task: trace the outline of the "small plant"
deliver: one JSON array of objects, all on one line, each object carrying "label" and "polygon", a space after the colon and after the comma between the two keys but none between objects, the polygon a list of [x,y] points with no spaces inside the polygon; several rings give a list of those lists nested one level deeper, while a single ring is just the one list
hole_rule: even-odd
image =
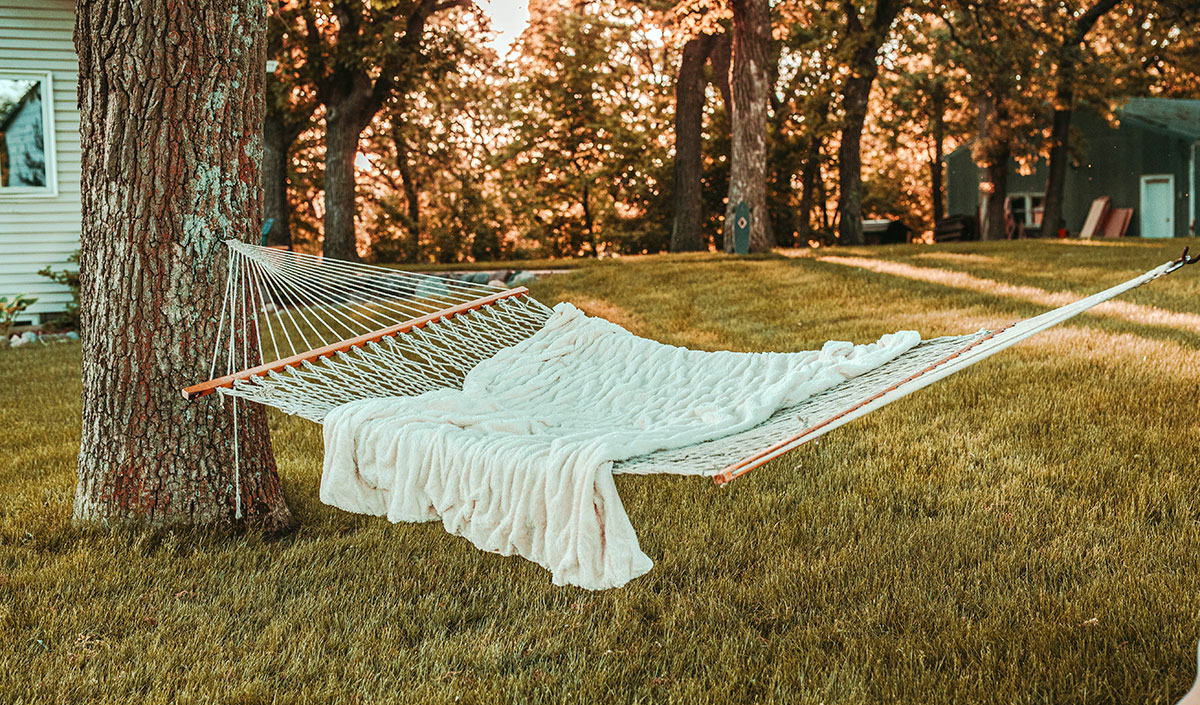
[{"label": "small plant", "polygon": [[[62,313],[52,317],[45,322],[51,329],[60,330],[71,330],[79,328],[79,299],[80,285],[78,268],[70,269],[53,270],[50,266],[46,266],[37,273],[42,276],[69,288],[72,296],[72,301],[68,303]],[[77,265],[79,261],[79,251],[77,250],[68,258],[67,263]]]},{"label": "small plant", "polygon": [[8,337],[17,316],[38,300],[25,295],[17,295],[13,297],[0,297],[0,339],[7,343]]}]

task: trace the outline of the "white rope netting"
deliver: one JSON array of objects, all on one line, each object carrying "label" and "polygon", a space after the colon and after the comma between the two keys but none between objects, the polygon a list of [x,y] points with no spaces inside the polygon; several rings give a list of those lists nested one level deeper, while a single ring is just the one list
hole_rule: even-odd
[{"label": "white rope netting", "polygon": [[480,361],[534,333],[545,321],[551,310],[517,289],[328,259],[230,241],[228,282],[211,373],[216,386],[188,394],[195,397],[209,391],[257,402],[318,422],[334,407],[357,399],[416,395],[436,389],[460,387],[465,375]]}]

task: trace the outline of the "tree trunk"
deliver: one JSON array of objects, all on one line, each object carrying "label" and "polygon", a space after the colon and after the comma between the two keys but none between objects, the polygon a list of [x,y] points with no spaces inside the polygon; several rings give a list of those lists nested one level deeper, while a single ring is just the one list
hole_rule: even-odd
[{"label": "tree trunk", "polygon": [[419,242],[420,238],[421,217],[420,208],[420,192],[415,175],[409,161],[410,150],[399,129],[393,129],[393,141],[396,151],[396,158],[395,162],[401,178],[401,187],[405,195],[407,210],[408,228],[415,242]]},{"label": "tree trunk", "polygon": [[586,237],[591,249],[592,254],[595,258],[599,256],[598,244],[596,240],[593,217],[591,209],[590,198],[590,187],[589,182],[585,176],[582,186],[582,192],[581,201]]},{"label": "tree trunk", "polygon": [[[184,384],[207,379],[225,284],[225,238],[255,236],[262,206],[260,175],[264,113],[265,7],[251,0],[231,0],[218,5],[200,0],[80,0],[76,13],[82,155],[81,307],[83,350],[83,422],[74,513],[76,520],[161,525],[234,524],[239,495],[245,524],[275,532],[293,524],[276,473],[264,409],[239,403],[240,470],[235,473],[233,404],[214,397],[198,402],[185,402],[179,391]],[[169,54],[163,47],[163,37],[172,37]]]},{"label": "tree trunk", "polygon": [[1119,4],[1119,0],[1100,0],[1076,19],[1072,33],[1064,39],[1056,86],[1055,103],[1050,141],[1051,146],[1048,163],[1047,178],[1043,203],[1042,236],[1051,236],[1055,234],[1062,220],[1063,202],[1069,150],[1070,124],[1073,110],[1074,90],[1078,57],[1076,53],[1079,47],[1101,16]]},{"label": "tree trunk", "polygon": [[698,251],[705,249],[701,231],[703,214],[701,181],[702,177],[702,122],[706,85],[704,69],[714,38],[710,35],[703,35],[684,44],[676,86],[674,181],[674,214],[670,244],[670,252]]},{"label": "tree trunk", "polygon": [[866,28],[860,23],[855,3],[844,2],[847,18],[846,37],[858,43],[851,60],[851,73],[843,88],[843,102],[844,122],[839,149],[838,237],[842,245],[863,245],[862,209],[861,139],[871,91],[878,72],[878,53],[902,4],[895,0],[876,0],[872,20]]},{"label": "tree trunk", "polygon": [[766,206],[767,111],[770,93],[768,60],[770,31],[770,5],[768,0],[732,0],[733,22],[731,85],[733,106],[730,181],[724,228],[724,251],[734,251],[734,212],[740,202],[745,201],[750,209],[750,229],[749,248],[751,252],[768,251],[773,245],[767,223],[769,215]]},{"label": "tree trunk", "polygon": [[981,226],[981,240],[998,240],[1007,238],[1007,211],[1006,207],[1008,166],[1011,155],[1007,140],[1000,134],[1000,126],[1006,124],[1004,102],[990,94],[984,94],[979,100],[979,124],[977,146],[981,150],[985,172],[983,214]]},{"label": "tree trunk", "polygon": [[356,244],[355,220],[356,210],[356,188],[355,161],[357,155],[361,130],[356,121],[342,111],[330,106],[326,119],[325,154],[325,207],[323,252],[324,256],[337,259],[355,261],[359,259]]},{"label": "tree trunk", "polygon": [[1010,154],[1008,148],[1004,147],[992,155],[985,167],[985,178],[991,189],[985,194],[985,216],[981,240],[1000,240],[1008,238],[1006,204],[1008,165]]},{"label": "tree trunk", "polygon": [[945,218],[944,183],[944,167],[945,117],[944,99],[939,95],[934,97],[931,131],[934,144],[934,154],[930,166],[931,190],[932,210],[934,225]]},{"label": "tree trunk", "polygon": [[839,196],[837,205],[839,216],[839,243],[846,245],[860,245],[864,243],[862,218],[861,140],[871,88],[878,69],[872,58],[871,69],[864,75],[855,75],[847,80],[843,92],[844,122],[839,149]]},{"label": "tree trunk", "polygon": [[810,128],[811,134],[801,175],[801,191],[796,228],[796,234],[797,246],[803,247],[811,240],[812,232],[811,224],[816,182],[820,175],[821,145],[822,141],[820,132],[826,118],[825,114],[821,114]]},{"label": "tree trunk", "polygon": [[714,43],[709,55],[710,63],[712,67],[712,82],[717,88],[722,98],[722,103],[728,115],[732,116],[732,98],[729,80],[730,72],[732,39],[728,33],[723,33],[714,37]]},{"label": "tree trunk", "polygon": [[[1069,134],[1072,108],[1055,108],[1050,139],[1051,145],[1048,164],[1047,180],[1043,202],[1043,213],[1041,231],[1042,236],[1052,236],[1056,233],[1062,219],[1064,190],[1069,150]],[[1056,96],[1059,105],[1070,106],[1073,98],[1073,91],[1061,83]]]},{"label": "tree trunk", "polygon": [[293,245],[290,228],[290,206],[288,200],[288,178],[289,154],[292,141],[288,139],[287,128],[277,116],[272,116],[268,110],[264,126],[263,154],[264,220],[269,219],[273,221],[266,237],[266,245],[291,249]]}]

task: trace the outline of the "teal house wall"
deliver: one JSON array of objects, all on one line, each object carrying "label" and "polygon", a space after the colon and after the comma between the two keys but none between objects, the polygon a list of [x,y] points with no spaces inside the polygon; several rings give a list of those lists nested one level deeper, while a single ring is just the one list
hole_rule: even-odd
[{"label": "teal house wall", "polygon": [[[1141,177],[1147,175],[1172,174],[1174,178],[1174,236],[1187,237],[1200,214],[1200,198],[1194,198],[1192,192],[1200,176],[1196,145],[1200,142],[1200,101],[1156,99],[1136,99],[1119,114],[1119,124],[1115,127],[1090,113],[1078,111],[1072,121],[1073,135],[1072,160],[1067,172],[1064,190],[1064,219],[1069,232],[1079,233],[1093,199],[1110,196],[1112,207],[1135,209],[1126,236],[1140,235]],[[983,172],[974,162],[968,144],[947,155],[947,212],[951,215],[976,215]],[[1040,159],[1031,174],[1020,175],[1016,161],[1010,163],[1007,187],[1008,194],[1044,194],[1046,179],[1046,162]]]}]

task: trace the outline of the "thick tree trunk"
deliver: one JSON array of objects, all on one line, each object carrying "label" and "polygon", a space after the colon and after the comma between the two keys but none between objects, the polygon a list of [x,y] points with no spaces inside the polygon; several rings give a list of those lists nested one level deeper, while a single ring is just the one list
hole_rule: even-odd
[{"label": "thick tree trunk", "polygon": [[769,216],[766,205],[767,113],[770,92],[768,59],[770,32],[770,5],[768,0],[732,0],[733,22],[731,84],[733,106],[730,181],[724,228],[724,251],[734,251],[735,226],[733,214],[739,203],[746,202],[750,211],[750,229],[749,248],[751,252],[768,251],[773,245],[767,225]]},{"label": "thick tree trunk", "polygon": [[359,259],[356,243],[355,218],[357,209],[355,163],[361,130],[356,119],[331,106],[326,118],[325,192],[325,207],[323,252],[324,256],[337,259],[355,261]]},{"label": "thick tree trunk", "polygon": [[279,119],[268,112],[264,126],[263,154],[264,222],[268,219],[272,221],[272,225],[266,236],[266,244],[270,246],[292,248],[292,240],[290,228],[290,206],[288,200],[288,178],[289,154],[292,140],[288,139],[287,128]]},{"label": "thick tree trunk", "polygon": [[705,249],[702,234],[703,209],[701,184],[702,172],[702,122],[706,85],[704,67],[714,41],[712,35],[703,35],[684,44],[676,86],[674,181],[673,199],[674,203],[674,214],[670,244],[670,252],[696,251]]},{"label": "thick tree trunk", "polygon": [[[214,398],[187,403],[178,391],[186,384],[207,378],[225,284],[225,237],[255,237],[262,206],[260,179],[264,109],[264,5],[250,0],[231,0],[218,4],[196,0],[79,0],[75,38],[80,63],[79,96],[83,158],[81,260],[83,423],[74,514],[77,520],[160,525],[233,524],[238,495],[246,524],[275,531],[293,524],[276,473],[264,411],[255,405],[239,405],[240,472],[235,473],[233,404]],[[163,49],[163,37],[172,37],[169,53]]]}]

